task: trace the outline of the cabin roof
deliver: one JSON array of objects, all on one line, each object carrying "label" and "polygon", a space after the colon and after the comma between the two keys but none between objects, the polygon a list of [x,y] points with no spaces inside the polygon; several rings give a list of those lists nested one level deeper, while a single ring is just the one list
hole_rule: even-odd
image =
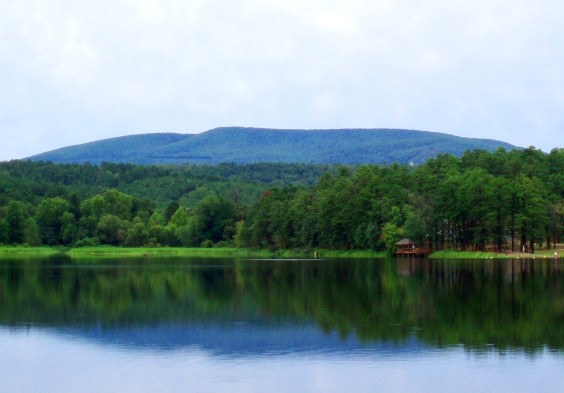
[{"label": "cabin roof", "polygon": [[397,242],[396,245],[415,245],[416,243],[412,240],[408,238],[404,238]]}]

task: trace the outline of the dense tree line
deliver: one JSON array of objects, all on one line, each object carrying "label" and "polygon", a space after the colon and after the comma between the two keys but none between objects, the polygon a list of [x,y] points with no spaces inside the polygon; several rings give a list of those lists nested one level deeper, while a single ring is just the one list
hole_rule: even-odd
[{"label": "dense tree line", "polygon": [[244,165],[226,164],[217,165],[149,166],[105,163],[99,166],[88,164],[59,164],[25,161],[0,162],[0,244],[59,245],[78,245],[109,244],[135,246],[181,246],[196,246],[232,240],[236,221],[241,219],[246,207],[254,204],[263,191],[269,187],[291,185],[306,187],[312,186],[323,173],[337,170],[335,166],[269,163]]},{"label": "dense tree line", "polygon": [[564,214],[564,149],[554,149],[549,155],[531,148],[520,151],[507,151],[500,149],[493,153],[479,150],[465,153],[460,159],[450,155],[440,155],[415,168],[395,164],[390,166],[361,166],[352,171],[344,168],[336,175],[325,174],[314,188],[306,190],[288,188],[271,190],[263,195],[259,202],[246,217],[242,238],[252,247],[355,249],[394,249],[396,242],[403,237],[409,237],[422,244],[435,249],[447,247],[462,249],[484,250],[488,244],[498,251],[519,249],[534,252],[536,245],[543,244],[550,247],[561,240]]},{"label": "dense tree line", "polygon": [[385,166],[366,165],[355,167],[312,166],[300,164],[271,164],[165,167],[122,164],[84,165],[39,163],[16,161],[0,164],[0,244],[54,245],[187,246],[231,245],[263,248],[392,249],[400,238],[409,237],[432,248],[484,249],[489,246],[499,250],[515,249],[533,251],[538,244],[551,246],[562,240],[564,212],[564,149],[555,149],[549,154],[531,148],[509,152],[500,149],[492,153],[480,150],[468,152],[459,158],[443,154],[417,167],[396,164]]},{"label": "dense tree line", "polygon": [[210,195],[202,200],[194,210],[179,206],[177,202],[171,202],[164,211],[155,208],[155,204],[148,200],[140,199],[114,189],[111,189],[80,202],[74,193],[67,199],[58,196],[43,199],[36,207],[19,201],[11,201],[5,206],[3,218],[0,222],[0,243],[4,244],[51,245],[68,245],[79,246],[105,244],[120,246],[195,246],[215,244],[232,240],[235,232],[235,223],[241,213],[237,211],[235,203],[222,197]]}]

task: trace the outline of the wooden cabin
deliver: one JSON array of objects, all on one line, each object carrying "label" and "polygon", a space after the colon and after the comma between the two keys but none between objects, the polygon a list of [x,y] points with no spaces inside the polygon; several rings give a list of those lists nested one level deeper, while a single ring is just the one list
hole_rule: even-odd
[{"label": "wooden cabin", "polygon": [[425,257],[431,251],[424,248],[419,247],[414,241],[408,238],[404,238],[396,243],[396,256],[402,256]]}]

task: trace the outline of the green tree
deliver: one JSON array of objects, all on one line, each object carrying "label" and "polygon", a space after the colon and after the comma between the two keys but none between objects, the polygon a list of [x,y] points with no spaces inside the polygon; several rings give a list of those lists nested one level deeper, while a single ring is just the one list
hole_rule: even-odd
[{"label": "green tree", "polygon": [[149,234],[147,230],[146,226],[140,218],[136,217],[133,221],[133,225],[129,228],[125,242],[126,246],[136,247],[140,247],[146,245],[149,239]]},{"label": "green tree", "polygon": [[150,216],[149,223],[149,227],[154,226],[164,226],[165,224],[165,222],[163,214],[157,211]]},{"label": "green tree", "polygon": [[124,220],[128,220],[131,219],[133,204],[133,197],[114,189],[109,189],[103,194],[104,204],[104,213],[107,214],[116,216]]},{"label": "green tree", "polygon": [[72,244],[78,240],[79,240],[79,232],[78,223],[73,212],[68,211],[64,212],[61,218],[61,224],[62,222],[60,239],[63,244]]},{"label": "green tree", "polygon": [[103,195],[94,195],[93,197],[88,199],[84,201],[81,205],[80,212],[81,210],[81,216],[86,217],[92,217],[97,224],[102,215],[106,214],[106,204]]},{"label": "green tree", "polygon": [[49,245],[53,245],[61,243],[61,231],[63,224],[63,214],[70,211],[70,205],[68,201],[60,197],[55,197],[42,200],[36,210],[35,218],[40,230],[43,243]]},{"label": "green tree", "polygon": [[550,214],[549,229],[548,227],[547,233],[550,234],[547,239],[547,243],[550,245],[551,241],[555,249],[561,238],[564,225],[564,199],[560,199],[552,203],[549,214]]},{"label": "green tree", "polygon": [[167,222],[170,224],[172,224],[178,227],[184,226],[188,224],[190,217],[187,212],[185,208],[181,207],[178,207],[177,209]]},{"label": "green tree", "polygon": [[517,195],[519,203],[519,208],[516,220],[521,236],[521,248],[524,246],[528,247],[529,251],[534,253],[536,243],[543,240],[545,236],[546,225],[549,221],[549,213],[550,205],[544,197],[544,190],[542,184],[538,178],[529,178],[524,175],[520,175],[517,180]]},{"label": "green tree", "polygon": [[389,222],[382,228],[382,237],[387,249],[392,253],[396,253],[396,243],[403,238],[403,232],[402,228],[398,228],[393,222]]},{"label": "green tree", "polygon": [[159,224],[154,224],[156,225],[149,225],[148,230],[149,237],[148,244],[148,245],[153,246],[162,246],[164,243],[164,235],[165,227]]},{"label": "green tree", "polygon": [[181,245],[185,247],[195,247],[199,245],[202,241],[197,232],[196,224],[196,220],[194,217],[190,217],[188,223],[183,226],[177,227],[176,231],[176,235]]},{"label": "green tree", "polygon": [[511,197],[512,193],[510,181],[502,177],[497,177],[492,180],[491,198],[487,215],[487,219],[491,225],[492,239],[496,247],[497,251],[503,251],[504,239],[509,222]]},{"label": "green tree", "polygon": [[210,240],[214,243],[223,240],[228,240],[234,236],[234,223],[236,218],[235,213],[235,207],[232,202],[224,198],[211,195],[201,201],[196,210],[196,214],[197,232],[200,238],[204,240]]},{"label": "green tree", "polygon": [[425,223],[423,219],[419,215],[409,212],[405,221],[404,228],[404,235],[409,238],[410,238],[420,245],[423,245],[426,239],[426,234]]},{"label": "green tree", "polygon": [[245,232],[245,224],[244,220],[241,220],[236,223],[236,227],[234,239],[234,243],[236,247],[244,247],[246,246],[245,237],[244,230]]},{"label": "green tree", "polygon": [[173,216],[178,210],[180,206],[179,205],[176,201],[173,201],[169,203],[165,209],[164,213],[164,217],[165,223],[168,223]]},{"label": "green tree", "polygon": [[31,217],[26,220],[24,228],[24,243],[33,246],[38,246],[42,244],[40,234],[39,227],[33,217]]},{"label": "green tree", "polygon": [[0,245],[8,244],[9,242],[9,226],[6,220],[1,218],[0,223]]},{"label": "green tree", "polygon": [[102,244],[120,245],[124,243],[128,233],[129,222],[117,216],[108,214],[101,217],[97,225],[96,230],[97,236]]},{"label": "green tree", "polygon": [[177,235],[177,231],[178,227],[176,225],[172,224],[169,223],[164,229],[163,233],[162,234],[161,244],[165,246],[176,247],[181,245],[181,242]]},{"label": "green tree", "polygon": [[461,231],[461,242],[464,250],[471,245],[483,251],[487,242],[491,236],[492,229],[489,212],[492,211],[492,202],[494,199],[494,177],[481,168],[471,168],[462,174],[460,181],[460,185],[455,192],[455,203],[458,209],[458,213],[456,217],[459,219]]},{"label": "green tree", "polygon": [[77,220],[79,220],[81,216],[81,212],[80,205],[81,205],[79,196],[75,193],[73,192],[68,199],[70,207],[70,211],[74,216]]},{"label": "green tree", "polygon": [[156,207],[156,203],[148,198],[141,198],[133,197],[132,213],[131,211],[132,216],[141,218],[145,221],[149,219],[154,212]]},{"label": "green tree", "polygon": [[5,219],[8,226],[8,242],[11,244],[22,244],[24,240],[25,224],[26,220],[30,216],[28,212],[27,206],[22,202],[18,201],[10,201],[6,209],[6,215]]}]

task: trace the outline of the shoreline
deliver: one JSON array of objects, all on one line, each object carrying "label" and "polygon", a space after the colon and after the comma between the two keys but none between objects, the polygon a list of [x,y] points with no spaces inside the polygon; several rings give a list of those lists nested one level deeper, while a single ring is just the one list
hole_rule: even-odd
[{"label": "shoreline", "polygon": [[154,257],[199,257],[216,258],[233,257],[256,258],[286,259],[290,258],[307,259],[366,258],[385,258],[390,255],[386,252],[350,250],[257,250],[256,249],[228,247],[222,248],[201,248],[161,247],[149,248],[145,247],[132,248],[109,246],[101,246],[74,248],[52,247],[0,246],[0,259],[7,259],[11,258],[18,259],[34,257],[48,257],[58,255],[65,255],[74,259],[97,258],[131,258]]},{"label": "shoreline", "polygon": [[[0,259],[17,259],[35,257],[48,257],[58,255],[65,255],[74,259],[97,258],[129,258],[152,257],[203,257],[212,258],[233,257],[282,259],[287,258],[330,259],[342,258],[361,259],[381,259],[391,257],[390,253],[383,251],[379,252],[367,250],[259,250],[244,248],[185,248],[181,247],[131,248],[108,246],[101,246],[77,248],[49,247],[0,246]],[[441,250],[431,254],[426,258],[435,259],[545,259],[551,258],[561,259],[564,255],[564,250],[556,250],[558,256],[554,257],[555,250],[542,250],[536,254],[520,253],[504,253],[469,251]]]},{"label": "shoreline", "polygon": [[[548,250],[541,250],[535,253],[510,252],[506,253],[489,251],[485,252],[479,251],[468,251],[446,250],[435,251],[427,258],[436,259],[538,259],[546,259],[550,258],[555,259],[560,259],[564,257],[564,250],[560,249],[550,249]],[[557,252],[557,256],[554,255],[555,251]]]}]

